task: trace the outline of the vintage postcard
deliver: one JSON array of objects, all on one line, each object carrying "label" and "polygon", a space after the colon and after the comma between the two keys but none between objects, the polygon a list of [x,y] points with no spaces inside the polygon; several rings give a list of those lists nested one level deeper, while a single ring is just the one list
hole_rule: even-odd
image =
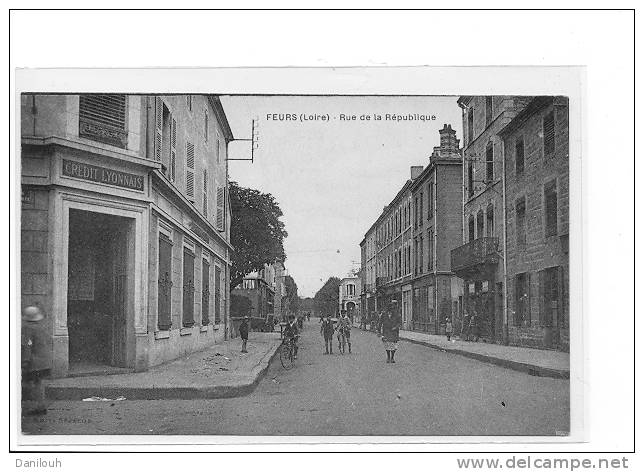
[{"label": "vintage postcard", "polygon": [[563,87],[504,93],[502,84],[486,94],[471,94],[470,88],[434,93],[263,93],[214,87],[198,92],[160,86],[142,90],[106,88],[84,92],[31,88],[19,92],[20,277],[20,370],[18,374],[21,436],[27,444],[45,437],[133,435],[149,442],[164,436],[297,438],[320,441],[341,437],[392,438],[440,437],[458,441],[468,437],[506,437],[570,442],[583,433],[581,371],[570,354],[581,355],[580,289],[571,260],[580,234],[579,171],[579,90]]}]

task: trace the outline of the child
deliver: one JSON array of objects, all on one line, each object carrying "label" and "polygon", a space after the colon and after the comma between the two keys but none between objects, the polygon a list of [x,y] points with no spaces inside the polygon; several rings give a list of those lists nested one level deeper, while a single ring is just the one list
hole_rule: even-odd
[{"label": "child", "polygon": [[452,323],[450,318],[446,318],[446,326],[445,330],[448,342],[449,340],[450,342],[453,329]]},{"label": "child", "polygon": [[30,400],[35,404],[31,410],[24,409],[22,414],[27,416],[38,415],[43,415],[47,413],[47,409],[45,397],[45,389],[42,380],[49,376],[51,369],[50,360],[47,355],[46,335],[42,325],[44,315],[38,306],[28,306],[23,309],[22,318],[21,349],[21,361],[23,389],[23,400]]}]

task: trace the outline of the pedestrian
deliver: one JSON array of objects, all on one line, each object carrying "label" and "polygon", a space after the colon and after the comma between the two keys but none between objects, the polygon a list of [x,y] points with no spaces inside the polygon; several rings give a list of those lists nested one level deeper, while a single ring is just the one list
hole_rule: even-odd
[{"label": "pedestrian", "polygon": [[341,346],[341,341],[343,335],[348,346],[349,353],[351,353],[351,341],[350,339],[351,323],[345,311],[342,311],[338,324],[337,330],[338,334],[338,338],[339,348],[343,354],[343,349]]},{"label": "pedestrian", "polygon": [[[385,316],[383,316],[381,321],[382,339],[385,345],[385,349],[387,354],[387,363],[395,363],[395,353],[397,349],[397,344],[399,340],[399,336],[400,322],[396,314],[394,314],[394,309],[390,308]],[[397,302],[396,300],[392,300],[391,304],[395,307]]]},{"label": "pedestrian", "polygon": [[471,316],[469,326],[469,331],[474,338],[474,342],[478,342],[480,336],[478,319],[479,317],[477,313],[476,312]]},{"label": "pedestrian", "polygon": [[324,354],[332,354],[333,335],[334,331],[333,323],[329,315],[327,317],[322,319],[321,329],[320,332],[324,339],[325,343],[325,350]]},{"label": "pedestrian", "polygon": [[28,306],[23,309],[21,324],[21,354],[22,394],[23,400],[30,400],[33,404],[33,408],[23,411],[23,415],[28,416],[44,415],[48,412],[45,399],[45,388],[42,380],[50,375],[51,369],[50,358],[47,351],[47,336],[43,326],[44,314],[38,306]]},{"label": "pedestrian", "polygon": [[243,353],[247,353],[247,345],[249,330],[249,317],[245,316],[240,324],[239,329],[240,336],[242,340],[242,344],[241,351]]},{"label": "pedestrian", "polygon": [[465,312],[463,317],[463,321],[461,327],[461,340],[468,341],[469,341],[469,330],[470,318],[467,312]]},{"label": "pedestrian", "polygon": [[446,326],[445,330],[448,342],[449,340],[450,342],[452,336],[453,328],[451,320],[448,316],[446,319]]}]

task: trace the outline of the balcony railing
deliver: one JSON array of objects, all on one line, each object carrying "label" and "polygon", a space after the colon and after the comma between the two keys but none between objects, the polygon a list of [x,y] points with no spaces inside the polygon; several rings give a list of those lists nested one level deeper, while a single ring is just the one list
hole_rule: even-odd
[{"label": "balcony railing", "polygon": [[497,264],[499,259],[498,250],[498,238],[494,237],[483,237],[471,241],[464,245],[457,247],[451,251],[451,267],[452,271],[456,272],[474,268],[478,266],[492,264]]}]

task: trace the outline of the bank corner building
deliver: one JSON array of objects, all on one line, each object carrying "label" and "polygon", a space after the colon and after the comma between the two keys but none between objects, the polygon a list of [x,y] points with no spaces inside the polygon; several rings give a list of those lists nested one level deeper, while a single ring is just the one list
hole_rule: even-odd
[{"label": "bank corner building", "polygon": [[52,373],[57,377],[90,372],[141,370],[225,340],[229,327],[229,267],[232,248],[229,241],[230,206],[228,200],[227,144],[233,139],[221,102],[216,96],[191,95],[153,96],[108,94],[69,95],[22,94],[21,101],[21,306],[38,305],[46,313],[45,326],[51,338]]}]

